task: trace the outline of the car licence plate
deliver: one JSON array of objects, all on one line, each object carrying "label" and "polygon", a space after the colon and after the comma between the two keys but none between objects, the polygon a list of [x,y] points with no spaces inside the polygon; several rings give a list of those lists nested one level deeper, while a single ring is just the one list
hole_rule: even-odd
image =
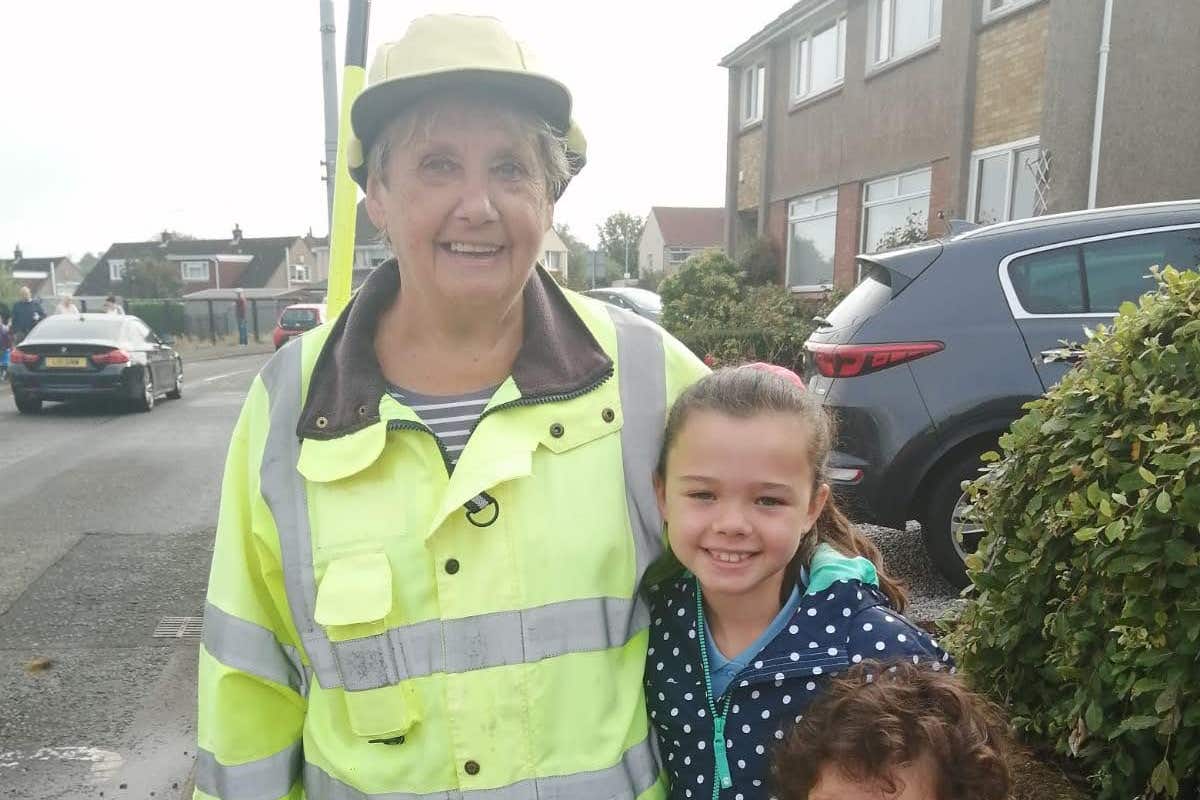
[{"label": "car licence plate", "polygon": [[46,357],[46,366],[49,368],[85,368],[87,365],[87,359],[83,357]]}]

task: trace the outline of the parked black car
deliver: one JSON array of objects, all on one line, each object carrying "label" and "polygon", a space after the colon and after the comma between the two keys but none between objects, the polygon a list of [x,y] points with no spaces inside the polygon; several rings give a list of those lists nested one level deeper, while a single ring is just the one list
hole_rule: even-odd
[{"label": "parked black car", "polygon": [[1134,300],[1155,286],[1148,270],[1153,264],[1195,269],[1200,263],[1200,200],[1067,213],[981,227],[943,241],[859,258],[861,283],[833,310],[806,342],[810,389],[836,414],[841,431],[831,463],[836,490],[856,519],[899,528],[912,518],[921,522],[928,552],[940,570],[956,585],[966,585],[963,556],[976,548],[982,531],[970,521],[960,483],[978,476],[981,453],[996,449],[998,437],[1022,414],[1022,404],[1039,396],[1062,377],[1078,353],[1071,344],[1086,340],[1084,329],[1109,320],[1123,301]]},{"label": "parked black car", "polygon": [[602,300],[611,304],[631,311],[654,322],[658,322],[662,312],[662,304],[661,297],[652,291],[635,287],[610,287],[586,290],[582,294]]},{"label": "parked black car", "polygon": [[181,397],[183,388],[182,360],[176,351],[139,318],[125,315],[82,314],[51,316],[41,321],[11,354],[10,378],[16,406],[21,413],[39,413],[44,400],[59,401],[82,399],[111,398],[126,400],[141,411],[151,411],[158,396]]}]

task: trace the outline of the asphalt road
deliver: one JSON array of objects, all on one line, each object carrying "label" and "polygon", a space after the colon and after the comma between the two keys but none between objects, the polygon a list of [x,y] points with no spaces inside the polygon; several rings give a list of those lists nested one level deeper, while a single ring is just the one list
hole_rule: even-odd
[{"label": "asphalt road", "polygon": [[217,513],[220,474],[228,439],[247,388],[267,356],[256,355],[185,364],[184,398],[160,401],[150,414],[48,404],[41,416],[19,416],[7,391],[0,391],[0,685],[0,798],[51,800],[85,798],[176,798],[182,794],[194,761],[197,637],[155,637],[163,618],[200,618]]},{"label": "asphalt road", "polygon": [[[228,440],[247,387],[268,356],[252,355],[186,364],[184,399],[160,402],[150,414],[48,404],[41,416],[19,416],[6,389],[0,389],[0,747],[0,799],[43,800],[181,798],[194,761],[197,636],[217,514],[220,475]],[[905,531],[867,530],[883,550],[888,566],[908,583],[915,602],[909,616],[923,620],[937,618],[952,602],[952,590],[932,572],[915,526]]]}]

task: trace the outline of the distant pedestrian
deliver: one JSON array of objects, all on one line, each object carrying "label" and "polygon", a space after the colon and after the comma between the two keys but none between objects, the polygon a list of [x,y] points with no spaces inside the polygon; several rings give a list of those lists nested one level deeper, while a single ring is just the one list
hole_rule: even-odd
[{"label": "distant pedestrian", "polygon": [[12,336],[14,345],[18,345],[29,333],[46,315],[39,300],[33,298],[31,292],[27,286],[21,286],[19,293],[19,300],[14,304],[12,312]]},{"label": "distant pedestrian", "polygon": [[13,345],[10,324],[10,318],[6,310],[0,310],[0,381],[7,381],[10,355],[10,352]]},{"label": "distant pedestrian", "polygon": [[236,288],[235,311],[237,322],[239,338],[239,344],[243,346],[248,345],[247,310],[247,302],[245,298],[243,288]]},{"label": "distant pedestrian", "polygon": [[123,315],[125,313],[121,304],[113,294],[106,297],[103,308],[103,314]]},{"label": "distant pedestrian", "polygon": [[80,311],[73,298],[69,295],[62,295],[56,307],[55,313],[59,315],[65,315],[63,314],[78,316]]}]

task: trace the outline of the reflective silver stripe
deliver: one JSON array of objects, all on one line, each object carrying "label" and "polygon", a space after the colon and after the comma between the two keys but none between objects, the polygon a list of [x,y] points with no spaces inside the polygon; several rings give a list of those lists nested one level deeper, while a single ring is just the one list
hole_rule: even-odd
[{"label": "reflective silver stripe", "polygon": [[273,516],[278,531],[286,595],[294,624],[320,685],[328,689],[337,673],[332,647],[325,631],[314,620],[316,591],[305,483],[297,468],[300,452],[300,441],[295,431],[301,404],[301,365],[302,345],[282,348],[264,367],[261,378],[268,392],[270,423],[260,468],[260,491]]},{"label": "reflective silver stripe", "polygon": [[[307,797],[322,800],[528,800],[533,797],[539,800],[632,800],[652,787],[658,779],[659,770],[648,738],[626,751],[619,763],[604,769],[567,775],[526,780],[495,789],[438,792],[425,794],[398,792],[367,794],[344,783],[312,764],[306,763],[304,767],[304,786]],[[482,767],[485,771],[489,765],[483,763]]]},{"label": "reflective silver stripe", "polygon": [[662,332],[644,319],[624,309],[609,306],[608,311],[616,329],[619,386],[623,423],[620,435],[628,511],[635,542],[638,583],[651,563],[662,553],[662,521],[653,488],[652,478],[659,454],[667,416],[666,364]]},{"label": "reflective silver stripe", "polygon": [[428,621],[389,630],[379,635],[332,643],[343,687],[351,691],[372,689],[439,672],[459,673],[478,669],[533,662],[570,653],[597,651],[621,646],[649,625],[648,610],[631,599],[589,598],[561,602],[531,609],[487,614],[466,618]]},{"label": "reflective silver stripe", "polygon": [[[195,787],[205,793],[224,800],[278,800],[287,796],[292,786],[302,776],[302,743],[298,741],[286,749],[265,758],[243,764],[228,766],[220,764],[214,754],[204,749],[198,750],[196,762]],[[315,798],[321,795],[308,795]]]},{"label": "reflective silver stripe", "polygon": [[307,694],[306,675],[298,651],[294,647],[279,643],[272,631],[229,614],[210,603],[206,603],[203,628],[203,644],[208,653],[224,665],[292,689],[303,696]]}]

